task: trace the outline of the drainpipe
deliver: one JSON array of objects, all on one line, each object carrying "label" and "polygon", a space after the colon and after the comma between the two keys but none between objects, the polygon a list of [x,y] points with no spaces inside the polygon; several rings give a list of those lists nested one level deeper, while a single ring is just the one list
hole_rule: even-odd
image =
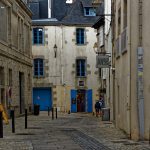
[{"label": "drainpipe", "polygon": [[116,126],[116,111],[115,104],[116,106],[115,99],[115,53],[114,49],[115,35],[114,24],[115,26],[114,19],[115,15],[113,14],[115,13],[114,10],[114,0],[111,0],[112,7],[111,5],[112,13],[113,17],[111,17],[112,25],[112,68],[113,80],[113,84],[112,82],[113,86],[112,92],[113,94],[113,121]]},{"label": "drainpipe", "polygon": [[130,19],[129,20],[129,29],[128,27],[129,33],[129,38],[130,36],[129,43],[129,69],[130,67],[129,72],[129,122],[130,120],[129,125],[129,130],[130,136],[129,134],[131,140],[131,80],[132,82],[131,77],[131,20],[132,22],[131,15],[131,3],[130,5],[131,1],[130,1],[129,5],[127,2],[127,4],[129,7],[129,15],[128,15]]},{"label": "drainpipe", "polygon": [[143,13],[142,15],[143,7],[143,0],[139,0],[139,44],[137,50],[137,104],[138,116],[139,132],[139,136],[140,140],[144,140],[144,92],[143,94],[144,90],[144,88],[143,71],[144,67],[143,62],[143,57],[144,51],[143,47],[142,30],[142,25]]}]

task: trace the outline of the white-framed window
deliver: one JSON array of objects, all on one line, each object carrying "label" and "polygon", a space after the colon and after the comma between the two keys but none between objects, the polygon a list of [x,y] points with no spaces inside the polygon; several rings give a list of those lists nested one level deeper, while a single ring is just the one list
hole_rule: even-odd
[{"label": "white-framed window", "polygon": [[76,44],[80,44],[78,45],[82,44],[85,44],[85,29],[83,28],[77,28],[76,31]]},{"label": "white-framed window", "polygon": [[84,59],[76,59],[76,76],[79,77],[85,77],[86,75],[86,60]]},{"label": "white-framed window", "polygon": [[33,28],[33,44],[44,44],[44,32],[43,28]]},{"label": "white-framed window", "polygon": [[38,59],[34,59],[34,76],[37,77],[43,77],[44,75],[44,60],[40,58],[36,58]]}]

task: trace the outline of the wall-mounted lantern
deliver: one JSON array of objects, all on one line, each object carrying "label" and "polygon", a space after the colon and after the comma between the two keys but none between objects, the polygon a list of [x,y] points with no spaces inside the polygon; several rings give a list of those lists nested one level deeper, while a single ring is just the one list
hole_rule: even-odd
[{"label": "wall-mounted lantern", "polygon": [[57,45],[55,44],[53,48],[54,48],[54,58],[56,58],[57,52]]}]

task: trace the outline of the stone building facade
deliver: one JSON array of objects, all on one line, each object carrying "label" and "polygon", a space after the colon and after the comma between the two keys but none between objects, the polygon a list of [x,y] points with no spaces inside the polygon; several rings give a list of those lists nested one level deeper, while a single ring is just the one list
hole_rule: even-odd
[{"label": "stone building facade", "polygon": [[150,25],[149,13],[150,1],[138,0],[134,1],[126,0],[113,0],[113,15],[114,13],[113,22],[113,44],[114,42],[113,51],[113,63],[115,70],[113,77],[114,82],[114,90],[113,95],[115,107],[115,121],[117,126],[127,132],[129,136],[133,139],[149,139],[150,118],[150,114],[149,109],[150,103],[149,99],[150,95],[150,83],[149,78],[150,74],[149,63],[149,59],[150,51],[149,53],[150,44],[149,40],[150,36],[149,23]]},{"label": "stone building facade", "polygon": [[[39,19],[32,19],[33,39],[33,44],[32,48],[34,61],[34,75],[33,102],[39,104],[40,104],[41,110],[45,110],[49,107],[57,107],[58,110],[66,112],[91,112],[95,111],[94,108],[95,101],[99,98],[99,77],[98,71],[95,66],[96,64],[96,55],[93,49],[93,46],[96,40],[95,33],[96,35],[96,31],[91,27],[96,18],[93,13],[92,0],[77,0],[72,3],[68,3],[64,0],[53,0],[51,5],[52,15],[57,18]],[[41,34],[42,40],[36,38],[37,33]],[[87,12],[87,16],[85,16],[85,12],[84,7],[90,8]],[[30,6],[34,7],[33,2]],[[44,66],[41,68],[38,66]],[[91,13],[89,17],[89,12]]]},{"label": "stone building facade", "polygon": [[0,3],[0,59],[0,103],[4,106],[7,111],[11,109],[15,108],[15,113],[18,115],[23,113],[25,108],[30,109],[31,111],[32,99],[32,56],[31,47],[32,49],[31,42],[31,16],[32,14],[25,3],[21,0],[1,0]]}]

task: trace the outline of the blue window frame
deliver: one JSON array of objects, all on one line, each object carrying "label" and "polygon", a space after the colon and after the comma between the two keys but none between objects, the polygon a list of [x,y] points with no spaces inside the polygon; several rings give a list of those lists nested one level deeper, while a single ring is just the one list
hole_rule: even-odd
[{"label": "blue window frame", "polygon": [[33,44],[43,44],[44,42],[44,37],[43,34],[44,36],[43,32],[44,32],[42,28],[33,28]]},{"label": "blue window frame", "polygon": [[86,75],[86,63],[85,59],[77,59],[76,62],[76,76],[81,77],[85,77]]},{"label": "blue window frame", "polygon": [[39,76],[44,76],[44,63],[43,59],[34,59],[34,76],[36,76],[41,77]]},{"label": "blue window frame", "polygon": [[96,16],[96,12],[95,8],[87,7],[85,7],[84,10],[84,15],[87,16]]},{"label": "blue window frame", "polygon": [[77,28],[79,29],[76,29],[76,43],[79,44],[84,44],[85,42],[85,38],[84,37],[85,33],[85,29],[81,28]]}]

